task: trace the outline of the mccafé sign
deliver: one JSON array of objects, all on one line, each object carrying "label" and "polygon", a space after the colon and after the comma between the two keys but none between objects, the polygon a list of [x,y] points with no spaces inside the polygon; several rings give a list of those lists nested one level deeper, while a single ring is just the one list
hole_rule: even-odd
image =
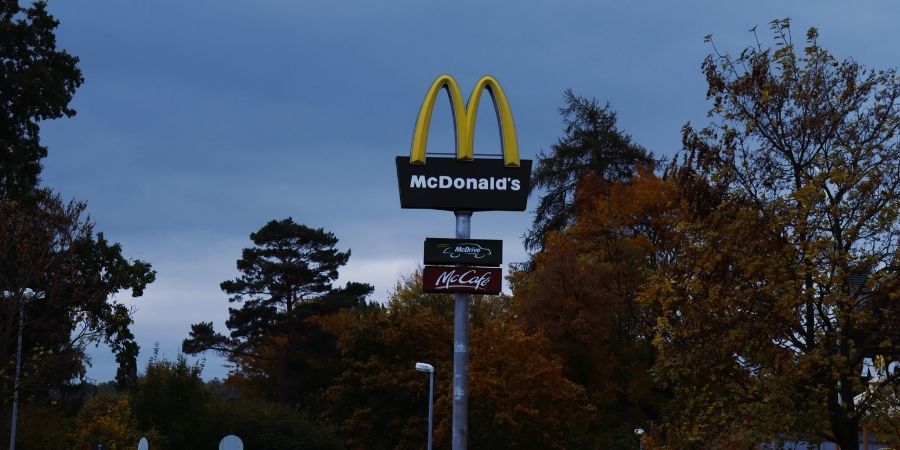
[{"label": "mccaf\u00e9 sign", "polygon": [[502,276],[501,269],[496,267],[435,266],[425,266],[423,270],[423,293],[438,293],[459,292],[475,294],[500,294],[502,286]]},{"label": "mccaf\u00e9 sign", "polygon": [[[398,181],[402,208],[438,209],[456,211],[478,211],[497,210],[522,211],[526,209],[529,188],[531,160],[520,160],[514,124],[506,96],[496,79],[491,76],[484,76],[477,82],[465,105],[459,86],[450,75],[442,75],[432,83],[418,114],[409,158],[401,156],[396,158]],[[426,149],[432,114],[438,95],[443,88],[450,99],[456,142],[456,158],[429,158],[426,164]],[[497,118],[501,137],[502,159],[474,159],[474,133],[479,104],[484,90],[490,94]]]}]

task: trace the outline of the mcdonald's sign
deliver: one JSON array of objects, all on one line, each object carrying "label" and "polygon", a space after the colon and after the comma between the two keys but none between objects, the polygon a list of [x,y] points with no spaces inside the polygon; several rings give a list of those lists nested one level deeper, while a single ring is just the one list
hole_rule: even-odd
[{"label": "mcdonald's sign", "polygon": [[[465,105],[459,86],[450,75],[441,75],[432,84],[418,113],[409,157],[397,156],[396,161],[401,203],[402,208],[434,209],[460,211],[477,211],[496,210],[525,211],[529,192],[531,161],[519,159],[517,139],[511,111],[505,94],[494,76],[484,76],[477,82]],[[426,158],[426,148],[433,109],[441,90],[445,90],[449,98],[454,125],[456,144],[456,158]],[[474,135],[478,109],[482,94],[487,91],[491,97],[498,123],[503,159],[474,158]]]}]

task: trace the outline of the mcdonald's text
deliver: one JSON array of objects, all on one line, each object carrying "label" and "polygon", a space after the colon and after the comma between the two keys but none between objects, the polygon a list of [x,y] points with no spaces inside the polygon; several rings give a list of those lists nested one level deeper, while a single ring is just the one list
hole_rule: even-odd
[{"label": "mcdonald's text", "polygon": [[411,177],[410,188],[433,188],[447,189],[451,188],[473,190],[507,190],[507,188],[514,191],[518,191],[521,187],[520,181],[516,179],[506,177],[500,178],[491,177],[489,178],[454,178],[449,176],[427,177],[424,175],[415,175]]},{"label": "mcdonald's text", "polygon": [[410,164],[409,157],[397,157],[396,161],[401,203],[401,208],[436,209],[458,211],[483,211],[492,210],[521,211],[526,209],[530,177],[531,160],[521,160],[518,167],[505,166],[503,160],[480,158],[468,161],[461,161],[454,158],[445,158],[431,157],[426,164]]}]

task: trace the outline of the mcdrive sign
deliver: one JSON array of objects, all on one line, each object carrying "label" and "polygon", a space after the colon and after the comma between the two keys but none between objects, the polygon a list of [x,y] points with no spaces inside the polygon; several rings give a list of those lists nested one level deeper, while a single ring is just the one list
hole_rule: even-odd
[{"label": "mcdrive sign", "polygon": [[502,240],[430,238],[426,238],[424,245],[424,264],[429,265],[454,264],[484,266],[499,266],[502,262]]},{"label": "mcdrive sign", "polygon": [[[520,160],[514,124],[507,99],[496,79],[490,76],[484,76],[478,81],[469,98],[468,104],[464,104],[460,90],[454,79],[448,75],[442,75],[435,80],[426,96],[418,115],[412,143],[410,157],[397,157],[396,161],[401,203],[401,208],[436,209],[458,211],[477,211],[496,210],[525,211],[528,196],[531,164],[531,160]],[[430,122],[437,96],[442,89],[448,93],[455,127],[456,147],[456,158],[431,158],[426,165],[426,147]],[[473,150],[475,125],[481,94],[485,90],[490,94],[494,105],[500,131],[503,159],[475,159]]]},{"label": "mcdrive sign", "polygon": [[476,294],[490,294],[495,295],[501,293],[502,281],[501,268],[487,267],[439,266],[425,266],[423,270],[423,292],[428,293],[439,293],[458,292]]}]

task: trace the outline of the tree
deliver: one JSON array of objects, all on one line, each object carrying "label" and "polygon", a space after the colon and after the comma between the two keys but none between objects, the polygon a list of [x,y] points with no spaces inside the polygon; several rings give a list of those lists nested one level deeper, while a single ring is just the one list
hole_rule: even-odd
[{"label": "tree", "polygon": [[571,224],[575,218],[575,195],[577,184],[584,175],[593,174],[610,181],[627,179],[641,166],[655,166],[653,155],[632,141],[631,137],[618,129],[616,123],[616,113],[607,105],[601,108],[596,100],[575,95],[570,89],[564,92],[566,106],[560,109],[565,126],[565,136],[559,139],[551,148],[551,154],[539,153],[537,166],[532,177],[532,190],[545,189],[538,203],[531,228],[525,235],[525,248],[532,251],[541,251],[548,232],[560,230]]},{"label": "tree", "polygon": [[[135,379],[138,347],[129,328],[132,321],[129,309],[120,303],[107,300],[119,291],[130,290],[135,297],[142,295],[144,287],[154,280],[155,274],[146,262],[124,258],[119,244],[110,244],[101,233],[94,236],[92,224],[81,217],[86,205],[78,202],[65,203],[49,190],[40,189],[32,192],[31,197],[24,201],[0,200],[0,291],[12,293],[12,298],[3,302],[0,318],[0,373],[3,377],[4,403],[12,391],[12,378],[14,370],[19,306],[25,300],[22,294],[27,287],[40,292],[44,297],[24,303],[25,322],[23,345],[21,398],[51,399],[73,380],[84,377],[87,360],[85,349],[90,344],[103,342],[111,346],[119,364],[117,379],[122,386]],[[7,410],[5,406],[0,413],[0,419]]]},{"label": "tree", "polygon": [[311,335],[309,317],[335,306],[348,306],[338,298],[350,299],[350,304],[360,301],[373,290],[369,285],[351,283],[344,289],[333,289],[331,284],[338,276],[338,269],[348,261],[351,252],[340,252],[335,247],[338,241],[332,233],[295,223],[291,217],[280,221],[272,220],[250,236],[255,246],[244,250],[236,266],[243,276],[221,283],[221,289],[230,295],[229,302],[242,304],[240,308],[230,308],[227,326],[231,331],[229,338],[214,332],[211,322],[193,324],[189,339],[184,340],[183,348],[186,353],[197,353],[208,350],[214,350],[228,356],[242,376],[274,381],[278,400],[286,404],[298,388],[298,375],[303,371],[304,349],[322,350],[315,345],[305,345]]},{"label": "tree", "polygon": [[[420,361],[433,362],[437,369],[435,375],[435,400],[440,399],[450,389],[450,370],[436,362],[452,360],[452,303],[443,296],[421,293],[421,276],[417,273],[400,281],[384,306],[376,303],[343,312],[328,325],[339,337],[338,344],[341,352],[342,372],[327,390],[325,417],[338,431],[348,448],[369,449],[406,449],[421,448],[426,439],[428,390],[426,378],[414,370],[415,363]],[[447,414],[435,406],[435,425]]]},{"label": "tree", "polygon": [[210,404],[210,395],[201,377],[202,363],[189,364],[183,354],[179,356],[173,361],[158,358],[158,346],[154,351],[154,355],[147,364],[145,372],[138,380],[131,392],[130,405],[137,427],[143,430],[154,430],[160,436],[152,444],[154,448],[164,448],[181,449],[210,447],[216,437],[210,432],[208,419]]},{"label": "tree", "polygon": [[[210,424],[210,436],[223,437],[230,434],[238,435],[248,449],[319,450],[338,450],[344,448],[331,429],[320,424],[313,420],[305,413],[292,406],[259,399],[226,399],[218,398],[212,400],[209,418]],[[207,441],[205,448],[214,448],[215,442]],[[181,447],[170,447],[175,450]]]},{"label": "tree", "polygon": [[41,169],[40,162],[47,154],[47,149],[41,145],[39,137],[39,121],[75,115],[75,111],[68,106],[76,90],[83,82],[82,74],[77,67],[78,59],[64,51],[57,49],[54,31],[59,23],[46,12],[46,3],[40,0],[27,7],[20,7],[17,0],[0,0],[0,199],[17,198],[27,194],[38,184],[38,175]]},{"label": "tree", "polygon": [[[335,449],[340,448],[330,429],[314,422],[296,408],[260,399],[244,398],[231,386],[216,379],[205,384],[201,378],[202,363],[189,363],[182,354],[173,361],[159,358],[155,354],[130,393],[130,407],[133,418],[126,418],[124,422],[133,424],[132,428],[152,431],[150,446],[155,449],[196,449],[213,448],[222,437],[231,434],[237,434],[249,448],[289,449]],[[125,448],[134,449],[133,444]]]},{"label": "tree", "polygon": [[75,428],[71,436],[71,440],[74,448],[95,448],[96,444],[101,443],[111,450],[123,450],[135,448],[141,436],[147,436],[148,440],[154,442],[159,440],[155,430],[140,429],[133,416],[130,399],[124,392],[109,396],[97,396],[90,399],[77,417]]},{"label": "tree", "polygon": [[[809,29],[802,52],[792,43],[788,19],[772,21],[775,49],[765,48],[758,42],[735,57],[714,51],[703,63],[714,122],[701,130],[685,125],[683,166],[674,170],[720,197],[713,208],[687,207],[677,228],[684,237],[679,256],[655,277],[645,296],[661,310],[655,341],[661,355],[655,371],[676,392],[679,410],[662,427],[672,444],[680,448],[738,441],[746,445],[784,438],[826,439],[847,450],[858,449],[857,432],[861,419],[871,411],[871,402],[855,399],[865,386],[860,376],[865,359],[880,355],[895,359],[898,355],[898,213],[900,209],[900,80],[894,70],[869,70],[852,60],[839,60],[818,45],[818,31]],[[885,377],[877,389],[892,389],[898,382],[897,374]]]},{"label": "tree", "polygon": [[535,254],[532,271],[515,272],[512,277],[514,297],[513,306],[519,320],[530,330],[541,334],[548,340],[550,352],[561,357],[566,377],[584,388],[595,409],[591,431],[602,448],[635,448],[633,429],[658,419],[667,394],[658,388],[649,374],[655,355],[650,332],[655,312],[637,300],[647,280],[662,262],[672,257],[676,213],[680,199],[677,185],[670,180],[663,180],[644,168],[628,180],[614,182],[605,181],[595,174],[587,174],[579,181],[574,223],[564,230],[548,233],[542,252]]},{"label": "tree", "polygon": [[[119,387],[127,386],[136,379],[136,359],[139,348],[130,330],[131,312],[126,306],[111,299],[117,292],[128,291],[138,298],[156,274],[145,261],[125,259],[120,244],[108,242],[102,233],[95,233],[91,222],[84,216],[85,204],[79,201],[63,202],[59,195],[39,185],[41,160],[48,154],[39,137],[41,121],[75,115],[69,104],[75,91],[83,82],[77,58],[57,49],[54,31],[59,23],[46,12],[46,2],[38,1],[22,8],[17,0],[0,0],[0,291],[4,297],[0,310],[0,386],[4,403],[0,415],[0,428],[8,427],[7,404],[12,395],[19,311],[24,311],[21,382],[19,389],[23,413],[49,418],[57,417],[72,404],[61,406],[59,401],[76,389],[73,382],[84,379],[86,366],[91,363],[86,353],[86,346],[103,342],[112,348],[119,366],[116,378]],[[59,444],[58,434],[51,439],[46,432],[37,442],[48,448]],[[22,438],[39,435],[41,429],[22,426]],[[26,288],[39,292],[42,298],[25,302]]]},{"label": "tree", "polygon": [[[57,194],[39,186],[40,161],[48,153],[39,140],[40,121],[75,115],[69,104],[75,91],[83,82],[77,58],[57,48],[54,31],[58,23],[46,10],[46,3],[40,0],[24,8],[16,0],[2,0],[0,4],[0,125],[0,290],[13,293],[20,302],[25,287],[44,293],[44,300],[27,306],[26,359],[37,366],[26,366],[26,374],[33,378],[26,383],[36,389],[39,380],[45,384],[42,389],[51,390],[79,375],[84,375],[85,345],[103,340],[112,346],[120,365],[119,380],[133,379],[138,348],[128,328],[131,321],[127,307],[106,301],[115,292],[130,289],[137,297],[155,276],[148,263],[123,259],[120,246],[106,241],[101,232],[94,236],[92,225],[81,217],[86,206],[79,202],[62,203]],[[4,371],[8,370],[16,302],[4,302],[4,316],[0,323],[0,362]]]},{"label": "tree", "polygon": [[[338,331],[344,371],[328,390],[326,416],[345,439],[348,448],[373,449],[419,449],[426,441],[428,392],[427,377],[414,369],[416,362],[431,362],[435,367],[435,448],[448,448],[450,442],[453,315],[453,298],[445,294],[422,294],[421,271],[399,281],[386,304],[372,304],[345,311],[330,324]],[[471,311],[471,337],[469,446],[473,449],[497,449],[597,448],[586,444],[586,420],[591,410],[581,389],[563,376],[560,361],[546,353],[548,343],[539,335],[529,335],[513,318],[508,299],[501,297],[473,296]]]}]

